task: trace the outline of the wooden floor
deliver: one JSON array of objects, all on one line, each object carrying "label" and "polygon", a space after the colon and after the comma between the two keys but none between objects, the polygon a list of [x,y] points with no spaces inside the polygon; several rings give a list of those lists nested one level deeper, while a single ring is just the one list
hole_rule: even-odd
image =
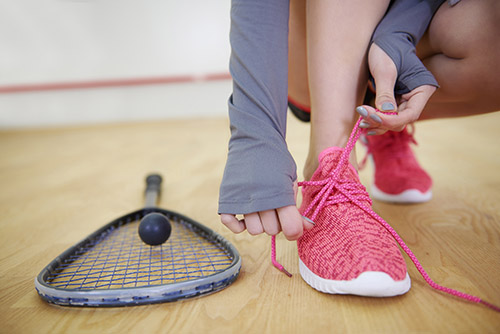
[{"label": "wooden floor", "polygon": [[[400,297],[382,299],[327,295],[313,290],[299,277],[296,244],[278,237],[278,258],[294,276],[289,278],[272,267],[270,260],[270,238],[266,236],[233,235],[220,224],[216,213],[219,185],[224,165],[229,133],[226,119],[173,121],[0,132],[0,333],[215,333],[438,332],[500,332],[500,314],[481,306],[461,301],[434,291],[426,285],[409,260],[408,265],[413,284],[409,293]],[[40,270],[57,255],[110,220],[142,206],[143,178],[150,171],[159,171],[166,177],[161,206],[188,215],[218,231],[236,245],[244,259],[241,274],[234,284],[221,292],[198,299],[158,305],[107,309],[67,308],[48,305],[38,297],[33,282]],[[432,278],[438,283],[476,295],[498,305],[500,299],[500,113],[478,117],[424,122],[416,125],[417,155],[434,179],[434,199],[429,203],[417,205],[393,205],[374,202],[374,209],[393,226],[416,254]],[[308,126],[290,118],[288,136],[291,150],[301,168],[307,151]],[[371,177],[371,167],[361,173],[363,183],[369,184]]]}]

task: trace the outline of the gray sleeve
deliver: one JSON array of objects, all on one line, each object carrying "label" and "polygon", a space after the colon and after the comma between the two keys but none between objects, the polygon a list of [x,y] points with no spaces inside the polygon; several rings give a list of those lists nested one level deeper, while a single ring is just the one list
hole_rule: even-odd
[{"label": "gray sleeve", "polygon": [[274,1],[264,0],[232,0],[230,40],[231,44],[230,70],[233,80],[233,92],[228,102],[231,134],[226,165],[220,189],[218,213],[242,214],[277,208],[295,204],[292,182],[296,180],[296,166],[285,141],[287,108],[288,34],[289,0]]},{"label": "gray sleeve", "polygon": [[398,72],[398,76],[395,88],[395,94],[404,94],[422,85],[431,85],[439,87],[438,83],[430,71],[428,71],[417,56],[415,50],[416,45],[427,29],[434,14],[440,6],[446,0],[394,0],[388,11],[376,29],[373,36],[372,41],[385,51],[393,61],[396,66]]}]

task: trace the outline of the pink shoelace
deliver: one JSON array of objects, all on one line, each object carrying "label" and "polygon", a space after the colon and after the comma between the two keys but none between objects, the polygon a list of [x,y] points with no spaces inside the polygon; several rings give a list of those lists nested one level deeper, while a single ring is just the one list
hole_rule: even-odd
[{"label": "pink shoelace", "polygon": [[[394,238],[403,250],[409,257],[427,284],[434,289],[457,297],[468,301],[484,305],[500,313],[500,307],[487,302],[478,297],[471,295],[449,288],[440,285],[434,282],[423,268],[418,259],[393,228],[369,207],[368,207],[360,201],[370,199],[362,185],[348,182],[343,183],[338,181],[341,174],[348,165],[350,154],[361,134],[360,125],[361,117],[354,127],[347,144],[343,151],[338,164],[327,179],[319,181],[308,181],[300,182],[298,186],[323,186],[322,190],[317,194],[304,213],[304,215],[309,214],[313,207],[318,204],[311,216],[313,221],[324,206],[326,206],[347,201],[351,201],[379,222]],[[271,243],[271,256],[272,264],[278,269],[286,274],[290,277],[292,276],[276,259],[276,236],[272,236]],[[330,195],[335,188],[336,194],[332,196]]]}]

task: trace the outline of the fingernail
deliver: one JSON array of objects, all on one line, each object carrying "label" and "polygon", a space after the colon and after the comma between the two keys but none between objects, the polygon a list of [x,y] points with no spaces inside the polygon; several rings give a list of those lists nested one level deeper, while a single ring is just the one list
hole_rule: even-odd
[{"label": "fingernail", "polygon": [[304,219],[313,225],[316,225],[312,220],[304,216],[302,216]]},{"label": "fingernail", "polygon": [[366,135],[371,136],[376,134],[376,131],[368,131]]},{"label": "fingernail", "polygon": [[386,102],[382,104],[381,110],[384,111],[388,111],[395,110],[395,106],[391,103],[390,102]]},{"label": "fingernail", "polygon": [[376,122],[380,124],[382,123],[382,119],[376,114],[370,114],[370,118]]},{"label": "fingernail", "polygon": [[362,128],[366,128],[370,127],[370,124],[367,122],[363,120],[363,121],[360,122],[359,127]]},{"label": "fingernail", "polygon": [[356,110],[361,116],[366,117],[368,116],[368,112],[364,107],[360,106],[356,108]]}]

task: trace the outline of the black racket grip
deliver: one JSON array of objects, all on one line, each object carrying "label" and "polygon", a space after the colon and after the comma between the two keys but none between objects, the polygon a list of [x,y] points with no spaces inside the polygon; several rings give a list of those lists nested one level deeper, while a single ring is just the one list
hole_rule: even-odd
[{"label": "black racket grip", "polygon": [[146,178],[145,202],[145,207],[155,207],[159,197],[161,193],[161,189],[162,179],[161,175],[157,174],[149,174]]}]

